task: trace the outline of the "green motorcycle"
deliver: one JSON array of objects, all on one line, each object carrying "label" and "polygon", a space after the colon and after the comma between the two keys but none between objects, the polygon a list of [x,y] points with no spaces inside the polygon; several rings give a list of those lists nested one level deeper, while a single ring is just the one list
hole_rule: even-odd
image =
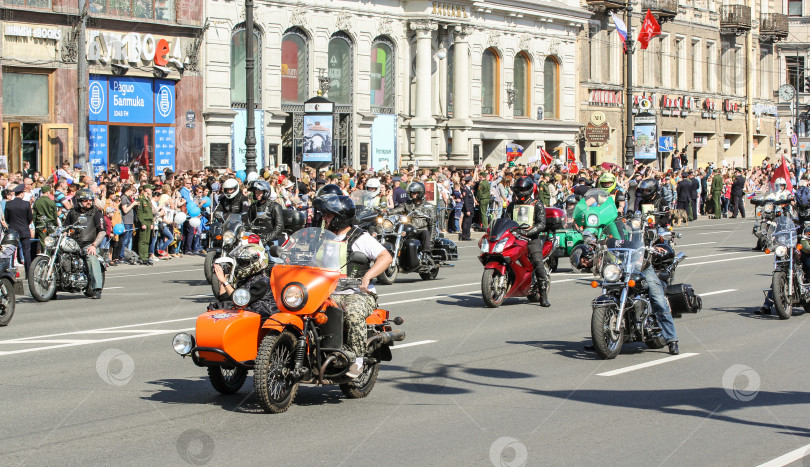
[{"label": "green motorcycle", "polygon": [[[594,256],[593,245],[610,233],[610,227],[619,216],[618,210],[614,200],[607,192],[601,189],[590,189],[577,204],[573,212],[573,221],[581,230],[567,235],[565,239],[560,239],[560,245],[565,245],[566,253],[570,259],[572,268],[576,271],[584,269],[581,265],[581,259],[585,259],[588,263],[592,263]],[[569,240],[572,245],[568,248]]]}]

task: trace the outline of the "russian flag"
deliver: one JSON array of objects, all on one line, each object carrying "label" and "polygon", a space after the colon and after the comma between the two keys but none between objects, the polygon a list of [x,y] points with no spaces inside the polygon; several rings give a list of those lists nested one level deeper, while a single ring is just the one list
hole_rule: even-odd
[{"label": "russian flag", "polygon": [[626,51],[627,27],[623,21],[613,13],[611,13],[612,18],[617,31],[623,43]]}]

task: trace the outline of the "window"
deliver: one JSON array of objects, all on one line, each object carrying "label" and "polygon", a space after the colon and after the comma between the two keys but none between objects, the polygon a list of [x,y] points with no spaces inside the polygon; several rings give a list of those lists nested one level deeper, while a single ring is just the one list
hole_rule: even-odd
[{"label": "window", "polygon": [[682,50],[683,40],[681,39],[676,39],[675,48],[674,65],[675,87],[679,89],[683,89],[682,72],[681,60],[683,56]]},{"label": "window", "polygon": [[804,85],[805,61],[805,57],[793,55],[785,55],[787,70],[787,83],[792,85],[798,92],[810,92],[810,89],[805,89]]},{"label": "window", "polygon": [[282,60],[281,67],[282,89],[282,103],[300,103],[307,100],[308,88],[307,84],[308,72],[308,44],[306,35],[299,29],[293,28],[284,35],[282,42]]},{"label": "window", "polygon": [[529,116],[531,83],[530,63],[527,54],[521,52],[515,58],[513,76],[513,85],[515,92],[515,97],[513,105],[513,115],[523,117]]},{"label": "window", "polygon": [[707,41],[706,46],[706,54],[704,62],[705,66],[705,71],[704,75],[705,83],[704,89],[713,92],[717,91],[716,68],[716,58],[717,60],[716,46],[715,42]]},{"label": "window", "polygon": [[352,99],[353,62],[352,53],[352,43],[350,37],[341,31],[333,35],[329,43],[328,52],[328,75],[330,79],[328,98],[339,105],[351,105]]},{"label": "window", "polygon": [[482,97],[482,115],[495,115],[499,113],[499,108],[498,104],[500,99],[499,93],[500,89],[499,72],[500,58],[492,49],[486,49],[482,56],[482,83],[481,87]]},{"label": "window", "polygon": [[728,42],[723,42],[721,45],[721,72],[722,92],[728,94],[733,92],[734,88],[734,82],[736,71],[735,49],[730,46]]},{"label": "window", "polygon": [[559,65],[556,59],[552,57],[546,57],[544,64],[544,119],[559,119],[559,101],[558,97],[559,79]]},{"label": "window", "polygon": [[[244,24],[240,24],[233,34],[231,39],[230,84],[232,105],[237,106],[244,106],[246,102],[246,37]],[[254,40],[253,49],[255,62],[254,81],[254,96],[257,109],[261,101],[261,79],[262,73],[261,56],[260,51],[262,47],[260,32],[254,28]]]},{"label": "window", "polygon": [[788,16],[802,16],[803,14],[802,0],[788,0]]},{"label": "window", "polygon": [[734,87],[732,88],[737,95],[745,95],[745,87],[746,79],[745,75],[746,71],[745,62],[745,56],[741,46],[737,46],[735,49],[735,53],[734,60],[735,58],[734,81]]},{"label": "window", "polygon": [[37,74],[4,72],[2,82],[3,112],[5,116],[16,116],[47,117],[49,113],[49,86],[47,74]]},{"label": "window", "polygon": [[[168,21],[174,21],[175,17],[175,0],[90,0],[88,6],[90,13],[111,15],[116,16],[131,17],[139,19],[152,19]],[[48,0],[27,0],[29,4],[33,1],[39,2]]]},{"label": "window", "polygon": [[610,82],[611,66],[610,68],[611,60],[611,47],[614,41],[610,39],[616,39],[611,37],[609,31],[604,30],[602,34],[602,40],[598,42],[597,46],[600,50],[600,81],[605,82]]},{"label": "window", "polygon": [[769,75],[772,69],[771,62],[772,56],[770,48],[760,48],[760,55],[759,77],[760,81],[760,95],[762,98],[771,99],[773,98],[772,89],[770,88]]},{"label": "window", "polygon": [[4,4],[11,6],[23,6],[33,8],[42,8],[49,9],[52,7],[51,0],[5,0]]},{"label": "window", "polygon": [[[383,37],[375,39],[371,52],[370,76],[371,78],[371,107],[373,113],[382,113],[393,114],[395,105],[395,84],[393,43],[388,39]],[[447,58],[451,58],[450,52]]]},{"label": "window", "polygon": [[692,78],[691,89],[694,91],[701,91],[702,85],[701,74],[701,45],[699,40],[693,39],[691,44],[692,48],[691,53]]}]

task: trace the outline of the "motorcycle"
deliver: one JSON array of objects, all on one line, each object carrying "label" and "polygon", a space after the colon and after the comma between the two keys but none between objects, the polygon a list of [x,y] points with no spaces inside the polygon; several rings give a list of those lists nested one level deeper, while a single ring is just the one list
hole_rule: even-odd
[{"label": "motorcycle", "polygon": [[[528,239],[515,234],[515,229],[526,229],[530,227],[525,224],[519,224],[513,220],[506,218],[498,218],[490,226],[486,234],[479,242],[480,253],[479,260],[484,266],[481,284],[483,301],[487,307],[496,308],[500,306],[506,298],[515,297],[527,297],[530,302],[538,302],[540,297],[528,251]],[[553,256],[556,245],[555,238],[552,234],[543,246],[544,266],[548,275],[550,273],[549,261]],[[549,210],[560,210],[556,208],[546,208],[548,217]]]},{"label": "motorcycle", "polygon": [[[236,246],[252,244],[267,248],[263,243],[262,238],[258,229],[260,229],[261,219],[267,217],[262,213],[257,217],[255,225],[250,225],[244,222],[242,214],[230,214],[223,225],[222,244],[222,248],[218,251],[213,251],[216,255],[212,258],[212,262],[210,268],[205,265],[207,271],[210,270],[211,274],[211,286],[214,297],[219,297],[220,283],[213,271],[213,264],[230,264],[230,253]],[[208,260],[209,253],[205,259]]]},{"label": "motorcycle", "polygon": [[[773,295],[773,302],[780,319],[790,319],[794,305],[801,305],[806,312],[810,312],[810,285],[806,281],[801,258],[802,252],[801,247],[798,243],[797,227],[789,216],[782,216],[777,219],[773,237],[773,250],[765,249],[766,253],[774,252],[774,269],[772,277],[772,285],[770,290]],[[810,236],[810,222],[806,222],[803,235]]]},{"label": "motorcycle", "polygon": [[376,278],[380,284],[390,285],[394,283],[399,273],[407,273],[418,272],[422,280],[431,280],[436,278],[440,267],[452,267],[455,265],[449,262],[458,260],[458,249],[454,242],[444,237],[439,231],[434,232],[433,244],[429,255],[420,255],[421,242],[414,237],[417,231],[415,227],[409,223],[409,217],[405,215],[393,214],[384,217],[378,221],[383,232],[382,243],[394,259],[390,267]]},{"label": "motorcycle", "polygon": [[[56,227],[50,235],[46,237],[43,243],[44,252],[37,255],[31,262],[28,278],[29,289],[33,298],[39,302],[46,302],[54,298],[57,291],[72,293],[84,292],[85,296],[90,297],[94,294],[90,286],[90,273],[85,254],[79,244],[72,236],[84,230],[84,224],[88,220],[82,215],[75,225]],[[101,266],[102,276],[102,290],[104,285],[107,267],[106,256],[100,248],[97,254]]]},{"label": "motorcycle", "polygon": [[224,255],[239,244],[236,240],[237,232],[241,227],[243,222],[243,218],[241,214],[228,214],[226,219],[221,212],[218,211],[214,213],[213,220],[210,225],[207,237],[208,241],[207,251],[204,263],[204,274],[207,282],[211,284],[214,277],[213,272],[213,266],[216,260]]},{"label": "motorcycle", "polygon": [[14,263],[14,259],[17,249],[15,245],[8,244],[0,246],[0,326],[5,326],[9,324],[14,314],[17,294],[22,294],[22,282],[19,281],[19,273]]},{"label": "motorcycle", "polygon": [[[582,257],[591,261],[595,260],[596,245],[603,239],[603,231],[605,227],[611,225],[619,216],[618,210],[612,197],[604,190],[596,188],[588,191],[575,207],[573,213],[574,222],[580,227],[583,240],[579,245],[575,245],[568,256],[573,259],[575,250],[582,250]],[[574,271],[580,271],[580,266],[572,262],[571,266]]]},{"label": "motorcycle", "polygon": [[[376,382],[381,362],[392,360],[391,346],[405,338],[404,331],[392,329],[392,324],[400,325],[404,322],[399,316],[390,320],[388,311],[377,308],[366,320],[368,332],[367,347],[362,374],[354,380],[346,376],[353,361],[344,349],[343,311],[328,297],[338,288],[357,287],[360,279],[348,279],[340,269],[345,267],[341,252],[346,247],[333,233],[316,228],[306,228],[294,233],[283,247],[273,247],[274,255],[284,260],[273,268],[270,277],[271,289],[278,311],[267,317],[250,311],[249,304],[262,297],[252,296],[249,289],[237,289],[232,295],[233,308],[206,312],[199,316],[196,323],[196,337],[186,333],[177,334],[173,340],[174,351],[183,356],[189,356],[197,366],[207,367],[211,385],[221,393],[228,394],[239,391],[251,369],[254,374],[254,389],[261,405],[268,413],[285,412],[293,402],[300,384],[338,385],[347,398],[364,398],[370,393]],[[352,256],[351,261],[361,260]]]},{"label": "motorcycle", "polygon": [[760,251],[770,246],[776,224],[776,219],[783,215],[790,214],[790,208],[784,207],[790,204],[791,198],[779,198],[775,192],[770,194],[756,196],[750,200],[755,209],[755,222],[752,231],[753,235],[757,238],[757,243],[755,249]]}]

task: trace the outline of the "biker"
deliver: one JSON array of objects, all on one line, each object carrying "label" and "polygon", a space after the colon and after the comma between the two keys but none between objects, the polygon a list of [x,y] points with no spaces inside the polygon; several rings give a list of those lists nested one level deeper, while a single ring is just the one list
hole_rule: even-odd
[{"label": "biker", "polygon": [[582,230],[582,228],[578,226],[574,220],[573,212],[582,197],[580,195],[572,194],[565,198],[564,203],[564,207],[568,221],[566,227],[577,230]]},{"label": "biker", "polygon": [[533,207],[533,220],[530,220],[529,228],[524,230],[517,230],[516,234],[529,238],[528,248],[529,257],[532,264],[540,298],[540,306],[549,307],[548,297],[549,279],[546,272],[542,253],[546,238],[545,230],[546,226],[545,207],[542,201],[534,198],[536,186],[531,177],[524,177],[517,179],[512,188],[513,194],[513,200],[507,207],[506,216],[515,221],[519,208],[529,206]]},{"label": "biker", "polygon": [[[377,308],[377,296],[371,279],[378,276],[389,267],[393,260],[389,252],[376,240],[371,235],[352,224],[356,210],[354,203],[348,196],[327,194],[316,198],[313,203],[314,209],[321,214],[326,229],[336,234],[338,240],[347,242],[346,257],[341,260],[341,264],[346,264],[347,277],[352,278],[361,278],[361,283],[359,287],[334,292],[331,297],[344,311],[345,316],[346,346],[351,353],[354,360],[347,375],[356,379],[363,371],[363,357],[366,353],[366,341],[367,335],[365,319]],[[375,262],[371,266],[368,262],[358,263],[347,261],[352,252],[360,252],[370,261]]]},{"label": "biker", "polygon": [[228,281],[221,264],[214,264],[213,272],[219,281],[220,287],[217,297],[220,301],[212,303],[208,306],[209,310],[234,308],[231,299],[234,291],[238,288],[243,288],[249,290],[251,299],[247,306],[248,310],[258,313],[264,318],[268,317],[276,312],[276,308],[267,271],[270,263],[268,255],[264,249],[257,245],[240,245],[232,250],[229,256],[236,261],[233,277],[236,283],[232,284]]},{"label": "biker", "polygon": [[[673,355],[679,355],[678,339],[668,300],[666,296],[666,286],[658,276],[653,267],[649,256],[645,256],[645,262],[642,270],[642,274],[648,287],[648,293],[653,311],[661,328],[663,336],[668,344],[669,353]],[[650,252],[653,255],[665,255],[668,253],[664,248],[653,246]]]},{"label": "biker", "polygon": [[82,229],[77,229],[77,241],[82,249],[89,269],[90,281],[89,286],[93,293],[92,299],[100,299],[103,285],[103,279],[100,262],[97,255],[99,246],[107,234],[102,212],[95,207],[95,196],[89,188],[81,188],[72,199],[76,204],[68,213],[65,221],[67,225],[77,224],[86,227]]},{"label": "biker", "polygon": [[256,226],[261,233],[260,235],[265,245],[269,245],[279,237],[280,237],[284,229],[283,212],[280,204],[272,201],[273,190],[268,182],[263,180],[257,180],[251,187],[254,200],[248,210],[248,222],[253,225],[261,212],[267,215],[260,221],[260,225]]},{"label": "biker", "polygon": [[385,197],[381,195],[381,184],[379,179],[375,178],[371,178],[366,182],[365,186],[368,191],[372,193],[373,197],[369,203],[367,203],[367,207],[374,209],[384,209],[388,207],[387,200]]},{"label": "biker", "polygon": [[616,192],[617,188],[617,182],[616,177],[612,173],[606,172],[598,178],[598,187],[603,190],[612,195]]},{"label": "biker", "polygon": [[[319,188],[315,195],[313,199],[313,205],[314,203],[314,199],[328,195],[332,195],[339,196],[345,195],[342,189],[338,185],[334,184],[327,184]],[[322,222],[321,215],[317,210],[314,210],[312,218],[312,226],[322,226]]]},{"label": "biker", "polygon": [[415,237],[421,242],[421,251],[423,258],[423,262],[432,261],[430,254],[436,221],[434,211],[431,207],[424,203],[425,191],[425,186],[420,182],[411,182],[406,189],[409,201],[398,206],[389,211],[390,214],[406,214],[416,229]]},{"label": "biker", "polygon": [[243,214],[247,212],[250,206],[250,200],[242,194],[240,186],[236,179],[231,178],[223,182],[222,187],[222,194],[219,198],[219,203],[215,209],[214,213],[220,212],[224,214]]},{"label": "biker", "polygon": [[640,182],[636,190],[636,196],[640,198],[642,212],[647,212],[652,211],[656,213],[666,213],[655,215],[657,225],[661,227],[668,227],[672,222],[669,212],[669,205],[660,194],[659,183],[656,179],[645,179]]}]

